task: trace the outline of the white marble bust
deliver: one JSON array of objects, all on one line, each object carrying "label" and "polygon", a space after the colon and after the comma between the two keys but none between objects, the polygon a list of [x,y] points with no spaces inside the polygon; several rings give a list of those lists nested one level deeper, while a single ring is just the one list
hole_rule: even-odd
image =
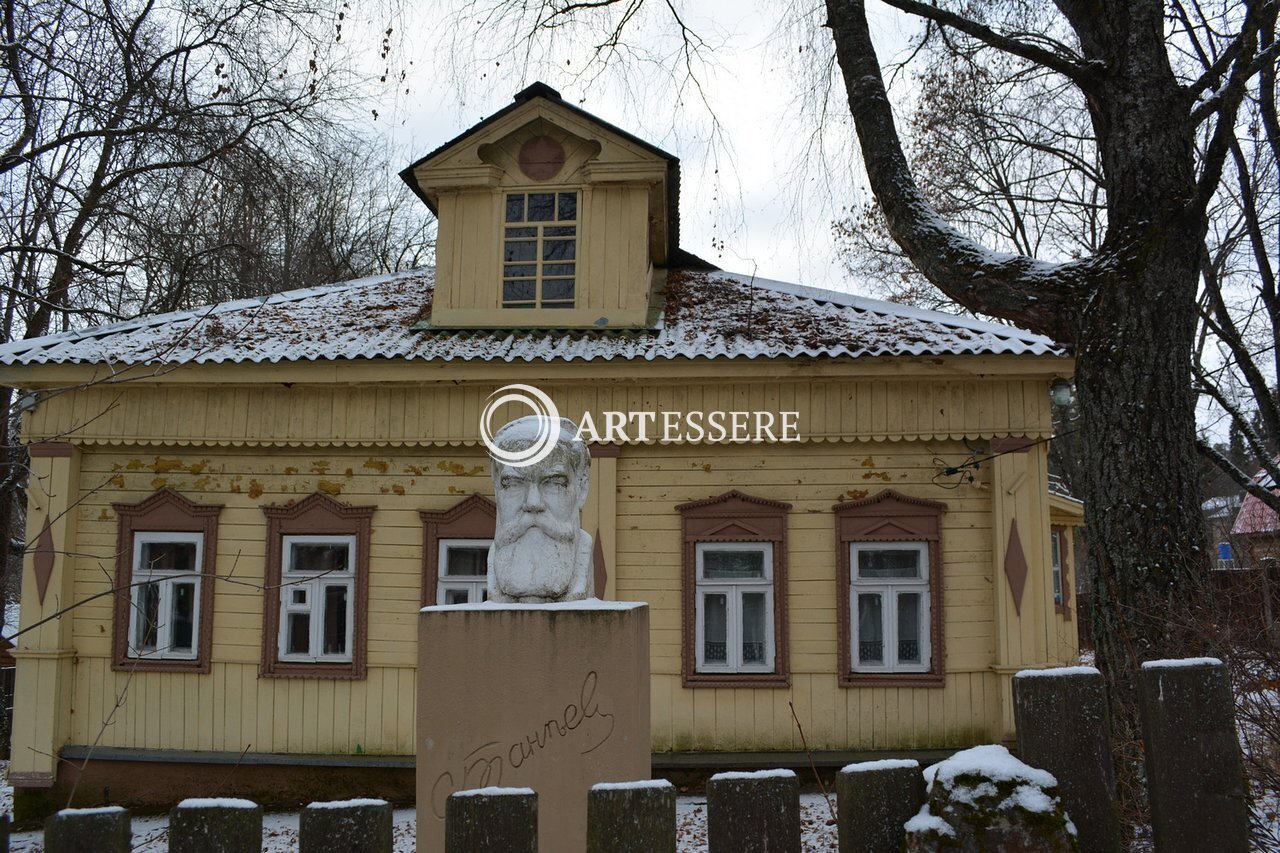
[{"label": "white marble bust", "polygon": [[590,454],[584,442],[576,438],[577,426],[565,418],[549,424],[544,416],[530,415],[505,424],[492,438],[497,449],[509,453],[525,450],[536,444],[540,431],[549,428],[560,432],[546,459],[520,468],[491,457],[491,467],[497,507],[495,540],[489,558],[487,586],[489,601],[513,603],[543,603],[580,600],[594,597],[592,537],[580,528],[580,513],[589,492]]}]

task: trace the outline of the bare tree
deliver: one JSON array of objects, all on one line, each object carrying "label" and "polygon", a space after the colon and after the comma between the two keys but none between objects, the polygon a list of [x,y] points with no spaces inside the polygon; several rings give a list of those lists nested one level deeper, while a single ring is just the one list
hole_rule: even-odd
[{"label": "bare tree", "polygon": [[[352,56],[341,42],[348,3],[330,0],[3,0],[0,20],[0,341],[37,336],[73,326],[297,286],[412,263],[431,247],[425,221],[389,183],[391,170],[373,162],[373,149],[345,129],[348,102],[362,89]],[[20,449],[15,448],[11,389],[0,389],[4,458],[0,460],[0,534],[20,551],[23,543],[12,537],[26,469]],[[380,51],[384,61],[391,51],[392,29],[385,30]],[[357,174],[376,165],[382,177]]]},{"label": "bare tree", "polygon": [[[1135,669],[1141,660],[1185,654],[1197,633],[1168,614],[1200,614],[1197,598],[1210,564],[1200,504],[1195,410],[1197,396],[1189,380],[1201,316],[1197,296],[1206,258],[1209,209],[1219,197],[1244,101],[1252,89],[1268,90],[1276,62],[1276,0],[1244,0],[1186,3],[1181,0],[989,0],[888,0],[884,3],[972,53],[996,56],[1023,75],[1040,77],[1070,110],[1082,105],[1097,158],[1083,163],[1096,174],[1099,240],[1066,257],[1011,230],[1012,245],[998,247],[949,221],[921,187],[901,139],[863,0],[825,0],[825,21],[872,190],[890,236],[922,276],[966,309],[1006,320],[1057,339],[1075,351],[1080,438],[1086,454],[1078,486],[1087,506],[1087,575],[1092,579],[1097,652],[1113,701],[1113,721],[1122,742],[1136,743]],[[612,24],[594,24],[599,32],[619,32],[645,0],[605,0],[595,3],[543,0],[535,4],[490,3],[491,7],[517,8],[537,25],[530,36],[561,29],[574,18],[608,16]],[[966,81],[979,99],[999,96],[998,81],[975,76]],[[600,45],[606,54],[621,41],[615,36]]]}]

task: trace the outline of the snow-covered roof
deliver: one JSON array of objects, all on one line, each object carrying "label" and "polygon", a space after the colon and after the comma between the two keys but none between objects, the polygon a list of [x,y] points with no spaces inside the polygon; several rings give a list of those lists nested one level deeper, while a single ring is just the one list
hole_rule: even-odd
[{"label": "snow-covered roof", "polygon": [[[1231,535],[1271,534],[1280,532],[1280,516],[1259,498],[1251,494],[1246,494],[1231,529]],[[1272,491],[1280,493],[1280,488],[1275,485],[1266,469],[1260,469],[1253,478],[1254,483],[1270,487]]]},{"label": "snow-covered roof", "polygon": [[660,318],[653,330],[569,330],[539,329],[451,330],[422,328],[421,321],[429,319],[435,272],[429,269],[350,281],[13,342],[0,346],[0,365],[245,363],[394,359],[457,361],[667,360],[685,358],[761,358],[1019,354],[1062,355],[1066,352],[1049,338],[1007,326],[830,291],[718,272],[675,271],[669,275]]}]

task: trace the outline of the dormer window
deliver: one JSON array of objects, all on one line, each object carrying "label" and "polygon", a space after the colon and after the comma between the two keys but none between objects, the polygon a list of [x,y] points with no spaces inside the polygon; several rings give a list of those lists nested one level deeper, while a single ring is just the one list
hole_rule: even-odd
[{"label": "dormer window", "polygon": [[502,308],[573,308],[575,304],[575,288],[579,201],[577,191],[506,193],[503,253]]}]

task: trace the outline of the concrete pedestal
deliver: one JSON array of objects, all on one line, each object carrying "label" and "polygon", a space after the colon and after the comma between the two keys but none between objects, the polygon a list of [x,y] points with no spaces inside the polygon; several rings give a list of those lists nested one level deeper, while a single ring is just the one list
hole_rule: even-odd
[{"label": "concrete pedestal", "polygon": [[445,802],[454,791],[496,786],[533,788],[537,792],[539,850],[578,853],[585,850],[587,792],[594,783],[643,780],[650,777],[651,739],[648,611],[646,604],[592,601],[545,605],[467,605],[424,608],[420,616],[417,721],[417,850],[432,853],[444,850]]}]

